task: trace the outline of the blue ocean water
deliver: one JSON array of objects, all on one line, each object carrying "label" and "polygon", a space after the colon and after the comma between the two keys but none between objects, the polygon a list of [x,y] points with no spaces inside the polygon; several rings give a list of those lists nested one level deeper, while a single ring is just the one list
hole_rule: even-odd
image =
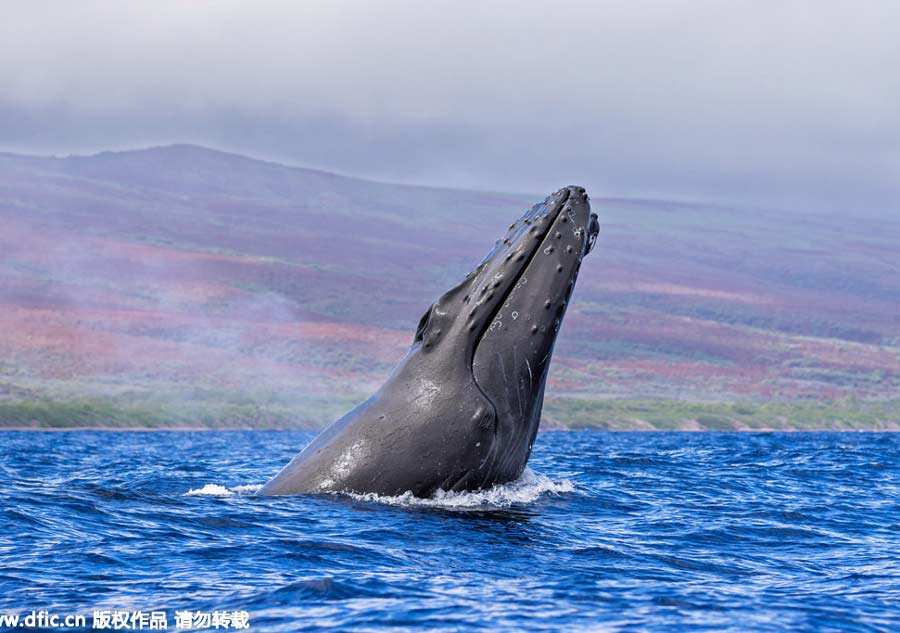
[{"label": "blue ocean water", "polygon": [[320,497],[266,498],[251,494],[314,436],[304,432],[76,432],[0,432],[0,614],[38,611],[88,614],[99,609],[166,610],[171,631],[175,610],[247,610],[252,631],[396,628],[464,630],[807,631],[872,631],[900,629],[900,435],[853,433],[782,434],[549,432],[539,435],[529,472],[520,482],[487,492],[445,496],[441,499]]}]

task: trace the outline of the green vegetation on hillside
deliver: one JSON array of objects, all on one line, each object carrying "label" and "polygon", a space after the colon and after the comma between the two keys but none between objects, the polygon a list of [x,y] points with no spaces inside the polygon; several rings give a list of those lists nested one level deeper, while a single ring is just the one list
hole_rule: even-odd
[{"label": "green vegetation on hillside", "polygon": [[275,399],[265,400],[223,393],[207,395],[201,399],[106,398],[98,397],[68,400],[0,400],[0,428],[20,427],[35,428],[216,428],[321,428],[347,411],[360,401],[363,397],[336,396],[330,400],[306,398],[293,400]]},{"label": "green vegetation on hillside", "polygon": [[[810,430],[831,429],[854,430],[900,430],[900,400],[880,402],[845,400],[810,402],[726,403],[693,403],[663,400],[654,401],[595,400],[558,397],[546,400],[544,410],[544,428],[624,430],[638,429],[653,430]],[[332,400],[305,400],[262,402],[249,399],[235,400],[222,393],[220,398],[173,402],[142,400],[87,399],[68,401],[0,401],[0,428],[20,427],[53,429],[76,428],[294,428],[319,429],[350,409],[363,398],[336,397]]]},{"label": "green vegetation on hillside", "polygon": [[854,430],[900,430],[900,400],[882,401],[864,401],[849,399],[826,401],[791,402],[777,401],[756,403],[740,402],[701,403],[666,400],[637,401],[554,398],[545,402],[544,419],[568,428],[591,428],[616,430],[639,429],[672,430],[684,429],[711,430],[762,430],[769,429],[802,430],[839,429]]}]

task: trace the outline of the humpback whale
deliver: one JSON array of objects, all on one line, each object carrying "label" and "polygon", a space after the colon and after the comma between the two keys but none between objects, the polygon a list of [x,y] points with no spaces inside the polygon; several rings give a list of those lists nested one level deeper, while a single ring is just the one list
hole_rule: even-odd
[{"label": "humpback whale", "polygon": [[570,186],[553,193],[514,222],[473,272],[435,301],[420,320],[410,349],[378,392],[325,429],[258,492],[265,495],[344,492],[396,495],[410,491],[418,497],[432,496],[437,490],[456,491],[480,489],[517,479],[525,469],[538,430],[550,360],[559,329],[571,297],[582,259],[592,248],[600,227],[583,187]]}]

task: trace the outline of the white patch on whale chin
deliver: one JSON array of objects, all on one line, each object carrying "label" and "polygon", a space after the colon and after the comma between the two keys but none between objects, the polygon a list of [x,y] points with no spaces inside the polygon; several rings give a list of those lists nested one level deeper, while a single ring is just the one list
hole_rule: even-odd
[{"label": "white patch on whale chin", "polygon": [[441,389],[440,385],[436,382],[430,379],[422,379],[419,381],[418,390],[419,394],[415,399],[415,403],[417,407],[426,408],[432,406],[435,397],[440,393]]},{"label": "white patch on whale chin", "polygon": [[318,486],[320,490],[324,491],[334,489],[336,482],[341,482],[353,471],[357,464],[367,459],[368,453],[364,442],[358,441],[347,448],[340,454],[331,467],[327,476],[322,479]]}]

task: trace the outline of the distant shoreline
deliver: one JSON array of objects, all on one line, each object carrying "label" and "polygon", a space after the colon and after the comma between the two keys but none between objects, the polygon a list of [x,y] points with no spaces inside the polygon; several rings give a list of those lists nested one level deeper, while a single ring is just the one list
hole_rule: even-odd
[{"label": "distant shoreline", "polygon": [[[690,432],[713,431],[900,431],[900,400],[874,401],[849,399],[796,402],[789,401],[691,402],[672,400],[606,400],[573,395],[557,395],[545,399],[541,426],[543,431],[595,429],[617,431],[679,431]],[[78,400],[0,400],[0,430],[20,431],[47,430],[159,431],[260,430],[320,430],[364,399],[360,396],[335,396],[328,400],[283,402],[271,401],[263,395],[243,403],[231,403],[223,396],[184,402],[166,398],[120,399],[95,397]]]},{"label": "distant shoreline", "polygon": [[[723,429],[688,428],[665,429],[631,428],[614,428],[583,427],[563,428],[558,427],[539,429],[540,433],[572,432],[583,431],[619,433],[683,433],[687,434],[706,433],[810,433],[893,433],[900,432],[900,424],[886,428],[857,428],[839,427],[805,428],[745,428]],[[86,427],[56,427],[22,426],[8,427],[0,426],[0,432],[83,432],[87,431],[108,432],[242,432],[253,431],[276,432],[322,432],[322,428],[280,427],[123,427],[108,426]]]}]

